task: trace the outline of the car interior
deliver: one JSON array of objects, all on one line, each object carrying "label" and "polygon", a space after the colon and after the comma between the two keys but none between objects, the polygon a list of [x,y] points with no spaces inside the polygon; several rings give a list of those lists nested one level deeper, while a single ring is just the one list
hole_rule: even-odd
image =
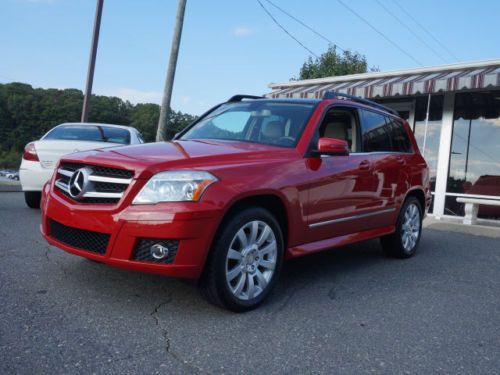
[{"label": "car interior", "polygon": [[347,141],[351,152],[358,152],[358,136],[357,117],[353,111],[353,110],[334,108],[327,113],[320,128],[320,137],[327,137],[339,139]]}]

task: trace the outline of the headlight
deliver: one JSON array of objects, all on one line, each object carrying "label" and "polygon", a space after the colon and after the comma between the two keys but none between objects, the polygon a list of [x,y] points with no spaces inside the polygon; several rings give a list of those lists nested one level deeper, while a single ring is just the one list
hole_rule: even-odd
[{"label": "headlight", "polygon": [[141,190],[135,198],[132,204],[153,204],[161,202],[196,201],[200,199],[203,193],[209,185],[218,179],[208,172],[198,171],[167,171],[158,173],[151,178]]}]

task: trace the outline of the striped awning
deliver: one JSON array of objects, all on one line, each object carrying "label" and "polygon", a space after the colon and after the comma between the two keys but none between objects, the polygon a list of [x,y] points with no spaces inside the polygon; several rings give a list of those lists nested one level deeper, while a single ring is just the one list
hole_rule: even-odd
[{"label": "striped awning", "polygon": [[281,84],[269,84],[273,91],[265,96],[275,98],[322,98],[326,91],[334,91],[366,98],[374,98],[406,96],[473,89],[500,88],[500,60],[463,64],[457,64],[438,67],[432,67],[390,72],[386,73],[381,72],[360,74],[300,81],[293,81]]}]

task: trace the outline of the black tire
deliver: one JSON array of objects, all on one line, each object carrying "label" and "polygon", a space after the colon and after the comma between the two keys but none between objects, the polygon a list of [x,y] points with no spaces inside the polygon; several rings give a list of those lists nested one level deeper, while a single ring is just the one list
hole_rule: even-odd
[{"label": "black tire", "polygon": [[[416,253],[421,236],[423,211],[419,201],[415,196],[410,196],[405,201],[400,211],[396,224],[396,230],[393,234],[381,237],[381,244],[384,251],[387,256],[402,259],[411,257]],[[405,227],[405,216],[408,211],[412,209],[411,207],[415,207],[418,215],[418,234],[415,239],[407,242],[404,241]],[[407,233],[409,231],[416,234],[416,225],[411,226],[412,230],[406,229]]]},{"label": "black tire", "polygon": [[25,193],[24,191],[25,201],[28,207],[34,209],[38,209],[40,208],[41,196],[41,192],[33,191],[26,191]]},{"label": "black tire", "polygon": [[[217,234],[206,264],[203,276],[200,281],[199,286],[202,293],[207,300],[213,304],[237,312],[252,310],[262,303],[274,287],[282,266],[284,250],[284,242],[281,229],[275,217],[267,210],[257,207],[252,207],[233,213],[223,221]],[[259,262],[255,263],[255,259],[265,261],[262,249],[254,249],[255,255],[250,254],[240,260],[231,260],[229,254],[230,247],[236,243],[237,233],[256,222],[263,227],[258,227],[259,239],[264,237],[264,228],[271,228],[273,237],[270,234],[261,246],[256,241],[254,246],[267,247],[275,243],[276,250],[273,254],[274,268],[264,288],[260,288],[257,296],[249,298],[254,293],[250,293],[249,279],[260,281],[255,272],[259,272],[261,277],[268,269],[262,269]],[[244,286],[241,291],[247,289],[248,299],[238,298],[230,288],[231,280],[229,280],[229,262],[235,262],[234,270],[239,267],[246,270],[241,271],[236,284],[240,284],[242,278]],[[253,272],[245,268],[244,264],[252,264],[245,267],[254,267]],[[255,281],[251,282],[252,286],[259,284]],[[251,249],[250,245],[244,249]],[[244,254],[246,250],[240,250]],[[245,278],[242,273],[246,273]]]}]

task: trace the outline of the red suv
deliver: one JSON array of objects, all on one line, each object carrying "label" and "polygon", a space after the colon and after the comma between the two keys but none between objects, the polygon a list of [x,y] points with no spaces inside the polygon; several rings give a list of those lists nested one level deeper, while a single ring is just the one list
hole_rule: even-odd
[{"label": "red suv", "polygon": [[117,267],[177,277],[197,279],[209,301],[236,311],[247,310],[256,307],[266,298],[276,281],[284,260],[380,236],[382,247],[388,255],[403,258],[411,257],[417,249],[422,227],[422,219],[430,203],[429,172],[408,125],[391,110],[373,102],[329,91],[323,99],[276,99],[239,95],[211,109],[169,142],[138,145],[76,153],[62,157],[53,178],[43,188],[41,231],[48,242],[68,252]]}]

